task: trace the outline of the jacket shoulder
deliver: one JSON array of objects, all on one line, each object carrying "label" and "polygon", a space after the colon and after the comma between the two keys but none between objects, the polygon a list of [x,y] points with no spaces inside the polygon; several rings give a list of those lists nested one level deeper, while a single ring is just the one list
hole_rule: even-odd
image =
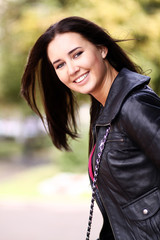
[{"label": "jacket shoulder", "polygon": [[[128,118],[130,113],[132,117],[138,114],[143,114],[144,109],[148,110],[148,114],[155,109],[156,112],[160,114],[160,99],[158,95],[147,85],[146,84],[143,88],[134,90],[134,91],[129,94],[124,101],[124,102],[122,105],[121,112],[121,116],[128,116]],[[147,114],[146,112],[145,114]]]},{"label": "jacket shoulder", "polygon": [[149,142],[146,144],[149,144],[157,133],[159,134],[160,130],[160,99],[156,93],[149,87],[148,86],[144,86],[143,88],[132,93],[126,100],[122,106],[119,119],[120,119],[120,123],[124,130],[133,140],[142,139],[142,135],[144,137],[143,140]]}]

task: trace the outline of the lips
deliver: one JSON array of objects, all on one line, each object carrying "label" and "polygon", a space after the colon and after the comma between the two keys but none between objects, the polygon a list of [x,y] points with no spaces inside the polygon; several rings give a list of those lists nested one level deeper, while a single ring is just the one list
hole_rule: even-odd
[{"label": "lips", "polygon": [[81,82],[88,76],[89,72],[86,73],[82,75],[73,82],[77,83],[80,83]]}]

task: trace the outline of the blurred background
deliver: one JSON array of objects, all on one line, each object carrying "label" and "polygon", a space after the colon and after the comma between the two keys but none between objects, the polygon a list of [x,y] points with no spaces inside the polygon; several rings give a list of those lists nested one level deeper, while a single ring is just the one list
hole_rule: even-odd
[{"label": "blurred background", "polygon": [[[39,240],[43,239],[50,240],[74,239],[79,240],[85,238],[85,232],[87,223],[91,192],[87,175],[88,143],[89,99],[85,96],[79,96],[80,113],[79,116],[80,139],[71,143],[73,151],[67,153],[58,151],[52,144],[50,139],[46,133],[40,120],[31,111],[20,95],[20,82],[29,51],[37,39],[49,26],[62,18],[73,15],[84,17],[99,24],[110,32],[112,36],[118,39],[127,39],[134,38],[134,40],[121,43],[121,47],[125,49],[129,55],[152,79],[150,85],[160,96],[160,0],[57,0],[0,0],[0,216],[1,240]],[[96,208],[93,226],[92,238],[96,239],[102,220],[98,211]]]}]

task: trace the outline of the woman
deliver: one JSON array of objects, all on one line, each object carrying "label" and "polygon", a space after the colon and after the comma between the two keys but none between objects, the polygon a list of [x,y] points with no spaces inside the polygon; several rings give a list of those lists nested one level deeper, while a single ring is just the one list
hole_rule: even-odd
[{"label": "woman", "polygon": [[53,25],[42,34],[31,50],[27,65],[22,80],[22,94],[34,111],[43,119],[43,117],[36,102],[36,84],[38,82],[50,134],[54,145],[60,149],[69,150],[68,137],[77,138],[77,130],[75,113],[76,107],[76,102],[74,98],[73,91],[79,92],[83,94],[88,94],[91,96],[90,123],[90,145],[89,150],[90,154],[89,169],[90,180],[92,184],[93,194],[87,235],[86,239],[89,239],[93,208],[94,198],[95,198],[104,218],[104,223],[99,238],[101,240],[151,240],[160,239],[160,127],[160,99],[148,85],[150,78],[146,76],[142,75],[142,70],[131,61],[113,38],[101,28],[95,24],[85,19],[78,17],[70,17],[64,19]]}]

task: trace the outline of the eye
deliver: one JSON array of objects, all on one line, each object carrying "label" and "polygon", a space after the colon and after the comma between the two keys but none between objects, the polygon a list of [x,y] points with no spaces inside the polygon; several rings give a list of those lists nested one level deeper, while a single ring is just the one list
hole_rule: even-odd
[{"label": "eye", "polygon": [[56,68],[57,69],[59,69],[63,67],[64,65],[64,63],[61,63],[57,65]]},{"label": "eye", "polygon": [[82,51],[78,52],[74,55],[74,58],[77,58],[84,52]]}]

